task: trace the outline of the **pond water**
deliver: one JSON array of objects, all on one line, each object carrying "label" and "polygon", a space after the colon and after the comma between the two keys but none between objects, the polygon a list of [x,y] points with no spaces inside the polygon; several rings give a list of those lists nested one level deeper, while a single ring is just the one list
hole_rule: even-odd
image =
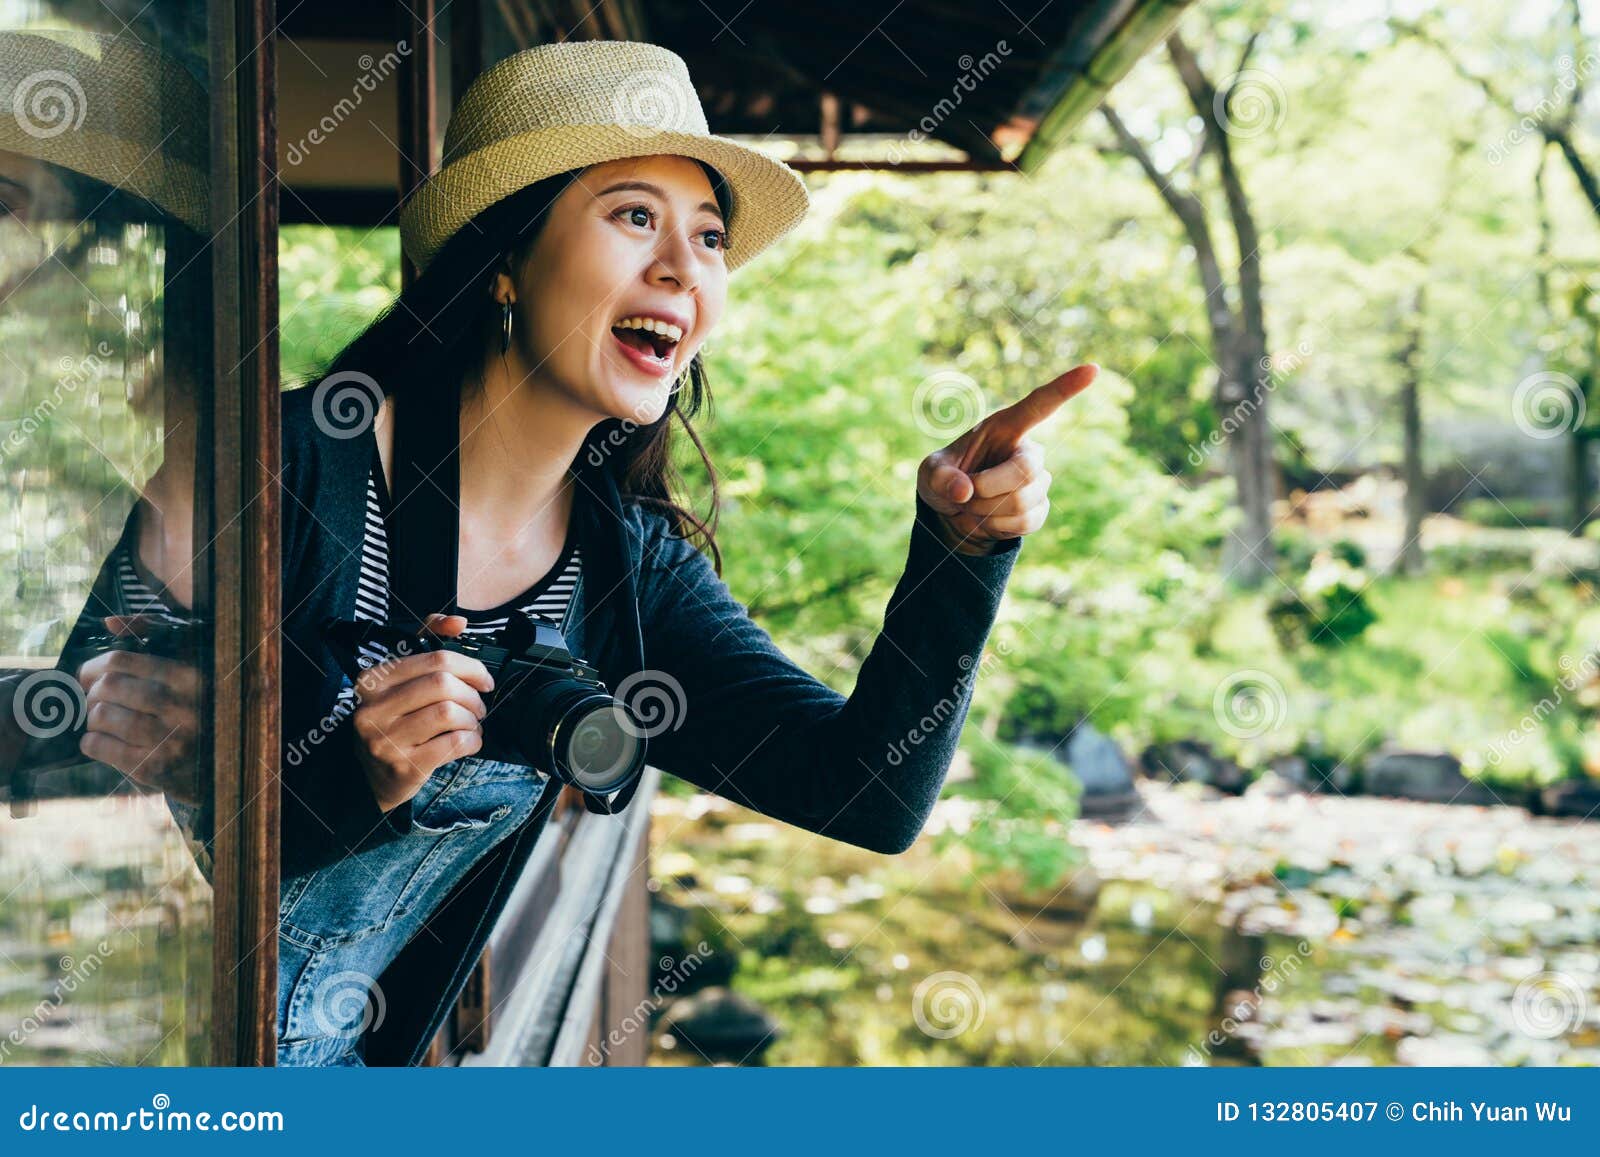
[{"label": "pond water", "polygon": [[208,1063],[213,951],[211,894],[160,794],[119,794],[93,799],[44,799],[29,816],[15,816],[0,808],[0,1065],[168,1065]]},{"label": "pond water", "polygon": [[[1210,797],[1182,788],[1145,785],[1145,814],[1123,825],[1077,822],[1070,833],[1085,861],[1057,894],[1023,898],[980,876],[957,848],[938,853],[928,838],[902,857],[877,856],[813,837],[707,798],[658,800],[653,868],[660,927],[709,950],[699,977],[759,1003],[776,1029],[769,1037],[746,1005],[742,1022],[716,990],[664,1003],[652,1051],[655,1063],[1026,1065],[1590,1064],[1600,1062],[1600,824],[1535,818],[1520,811],[1303,795]],[[933,827],[953,821],[948,800]]]},{"label": "pond water", "polygon": [[[928,837],[902,857],[880,857],[779,825],[707,796],[656,800],[652,860],[661,975],[693,978],[660,989],[652,1061],[665,1064],[883,1065],[1600,1064],[1600,823],[1534,818],[1521,810],[1258,792],[1230,798],[1146,783],[1144,815],[1123,825],[1076,822],[1069,833],[1083,863],[1059,888],[1028,898],[977,871],[958,845],[940,852]],[[0,818],[0,1063],[179,1064],[204,1057],[210,990],[209,893],[158,796],[48,802],[28,819]],[[931,827],[959,826],[961,804],[946,800]],[[696,1002],[724,1015],[695,1018]]]}]

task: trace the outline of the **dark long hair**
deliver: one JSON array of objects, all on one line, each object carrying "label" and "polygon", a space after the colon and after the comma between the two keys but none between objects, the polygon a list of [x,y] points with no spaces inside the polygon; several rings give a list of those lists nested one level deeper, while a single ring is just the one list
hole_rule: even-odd
[{"label": "dark long hair", "polygon": [[[386,395],[435,388],[452,374],[462,384],[463,396],[479,382],[483,350],[499,338],[500,311],[487,294],[495,274],[506,266],[517,269],[540,234],[552,203],[581,170],[573,170],[536,182],[490,206],[458,230],[388,308],[338,353],[317,379],[344,372],[360,373],[376,382]],[[665,514],[674,533],[683,538],[697,536],[710,549],[718,575],[723,563],[714,537],[721,503],[715,469],[691,421],[703,411],[710,415],[711,397],[700,352],[690,362],[687,382],[673,393],[662,416],[648,425],[612,417],[597,424],[579,453],[592,454],[615,479],[621,497]],[[675,415],[706,469],[710,492],[709,514],[703,521],[675,499],[684,484],[673,460],[672,422]],[[702,162],[725,220],[731,219],[730,195],[720,174]]]}]

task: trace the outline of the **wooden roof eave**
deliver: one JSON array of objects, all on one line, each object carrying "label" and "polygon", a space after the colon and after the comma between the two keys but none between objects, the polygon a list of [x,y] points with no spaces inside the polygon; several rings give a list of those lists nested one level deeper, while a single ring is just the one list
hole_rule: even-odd
[{"label": "wooden roof eave", "polygon": [[1114,86],[1152,46],[1165,39],[1174,28],[1190,0],[1120,0],[1108,15],[1106,22],[1115,25],[1104,38],[1090,38],[1097,46],[1087,60],[1081,58],[1081,43],[1068,43],[1048,68],[1038,90],[1058,89],[1015,162],[1024,173],[1032,173],[1105,98]]}]

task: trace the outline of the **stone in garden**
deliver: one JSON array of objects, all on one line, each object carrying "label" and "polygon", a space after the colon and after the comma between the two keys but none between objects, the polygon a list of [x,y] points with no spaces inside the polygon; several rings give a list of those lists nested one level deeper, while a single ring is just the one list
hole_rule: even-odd
[{"label": "stone in garden", "polygon": [[1301,755],[1287,754],[1273,757],[1268,764],[1270,771],[1287,785],[1300,790],[1312,790],[1316,785],[1307,759]]},{"label": "stone in garden", "polygon": [[649,926],[653,953],[660,955],[665,954],[678,955],[689,941],[690,919],[685,911],[656,892],[649,895]]},{"label": "stone in garden", "polygon": [[1142,800],[1137,791],[1130,762],[1114,741],[1084,722],[1078,726],[1065,742],[1053,745],[1031,740],[1020,741],[1018,747],[1048,754],[1058,763],[1062,763],[1080,784],[1079,813],[1083,818],[1107,822],[1120,822],[1136,816],[1142,810]]},{"label": "stone in garden", "polygon": [[1243,769],[1231,759],[1214,753],[1208,744],[1197,740],[1180,740],[1169,743],[1147,747],[1140,758],[1146,775],[1176,783],[1199,783],[1229,794],[1239,794],[1247,786],[1248,778]]},{"label": "stone in garden", "polygon": [[1482,1043],[1473,1038],[1455,1034],[1441,1034],[1433,1037],[1407,1037],[1399,1041],[1396,1047],[1396,1061],[1401,1065],[1431,1067],[1479,1067],[1495,1065],[1494,1057]]},{"label": "stone in garden", "polygon": [[1279,798],[1306,793],[1307,789],[1304,785],[1277,771],[1270,769],[1246,787],[1245,795],[1252,797],[1263,796],[1269,798]]},{"label": "stone in garden", "polygon": [[711,942],[707,954],[699,951],[702,940],[689,913],[655,893],[651,893],[649,919],[655,984],[658,989],[681,995],[712,986],[725,985],[731,980],[737,961],[737,949],[724,943]]},{"label": "stone in garden", "polygon": [[1427,802],[1491,806],[1499,802],[1494,793],[1483,784],[1467,779],[1461,772],[1460,760],[1448,753],[1389,750],[1374,754],[1367,762],[1364,773],[1364,783],[1367,794],[1396,797]]},{"label": "stone in garden", "polygon": [[769,1013],[755,1001],[725,988],[711,988],[675,1003],[661,1022],[660,1029],[675,1038],[679,1045],[710,1060],[751,1063],[781,1036],[781,1029]]},{"label": "stone in garden", "polygon": [[1058,879],[1042,887],[1030,887],[1019,870],[1008,868],[993,872],[986,882],[996,895],[1002,897],[1009,915],[1025,922],[1040,920],[1058,920],[1079,921],[1095,910],[1102,886],[1102,878],[1093,866],[1086,862],[1072,866]]},{"label": "stone in garden", "polygon": [[1065,745],[1066,761],[1081,784],[1080,813],[1089,819],[1126,819],[1139,810],[1140,801],[1129,760],[1115,741],[1085,722],[1075,729]]},{"label": "stone in garden", "polygon": [[1127,760],[1114,740],[1100,732],[1088,723],[1081,723],[1066,741],[1065,752],[1067,761],[1083,787],[1085,794],[1119,794],[1133,790],[1133,780]]},{"label": "stone in garden", "polygon": [[1600,783],[1593,780],[1569,780],[1544,788],[1539,797],[1540,809],[1546,815],[1592,819],[1600,819]]}]

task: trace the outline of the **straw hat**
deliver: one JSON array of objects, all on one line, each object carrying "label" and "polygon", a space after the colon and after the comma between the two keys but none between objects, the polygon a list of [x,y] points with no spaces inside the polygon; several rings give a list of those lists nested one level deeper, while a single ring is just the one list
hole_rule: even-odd
[{"label": "straw hat", "polygon": [[209,105],[201,85],[177,60],[141,44],[130,35],[118,37],[76,30],[0,30],[0,148],[67,168],[138,196],[198,231],[205,232],[209,201],[208,157]]},{"label": "straw hat", "polygon": [[731,192],[730,244],[725,262],[731,271],[749,260],[800,222],[810,202],[803,182],[791,168],[759,151],[711,133],[684,60],[666,48],[642,42],[595,40],[562,42],[530,48],[501,60],[474,80],[451,117],[446,131],[443,165],[402,207],[399,224],[404,251],[422,269],[458,229],[489,206],[538,180],[574,169],[623,158],[667,154],[691,157],[711,165],[725,178]]}]

